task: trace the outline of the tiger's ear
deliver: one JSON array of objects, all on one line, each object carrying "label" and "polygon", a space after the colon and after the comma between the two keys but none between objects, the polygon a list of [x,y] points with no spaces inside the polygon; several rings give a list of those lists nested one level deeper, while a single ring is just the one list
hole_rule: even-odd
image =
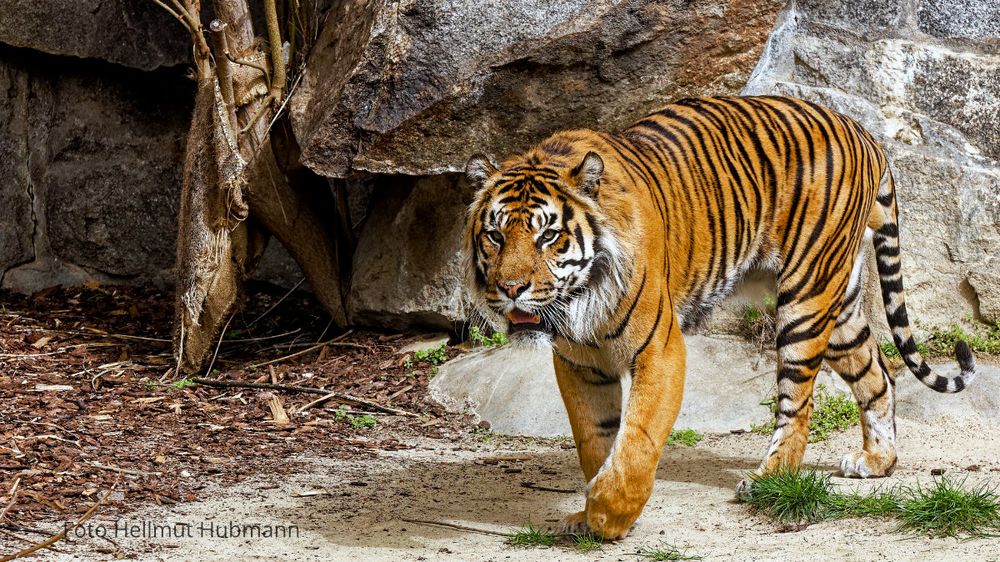
[{"label": "tiger's ear", "polygon": [[471,186],[477,191],[481,190],[489,178],[496,174],[498,170],[489,161],[483,154],[475,154],[470,159],[467,164],[465,171],[466,177]]},{"label": "tiger's ear", "polygon": [[604,163],[602,158],[596,153],[592,151],[587,153],[583,159],[571,172],[571,176],[583,194],[589,197],[596,197],[597,192],[604,169]]}]

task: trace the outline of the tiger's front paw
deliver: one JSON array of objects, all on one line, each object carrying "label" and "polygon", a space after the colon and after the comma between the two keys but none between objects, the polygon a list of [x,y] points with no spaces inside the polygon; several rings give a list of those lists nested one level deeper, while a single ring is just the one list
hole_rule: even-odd
[{"label": "tiger's front paw", "polygon": [[560,532],[564,534],[582,535],[590,531],[586,521],[586,511],[581,511],[564,517],[560,522],[559,527]]},{"label": "tiger's front paw", "polygon": [[587,528],[605,539],[612,540],[624,538],[640,515],[652,490],[652,483],[629,481],[614,470],[597,475],[588,494],[584,515]]}]

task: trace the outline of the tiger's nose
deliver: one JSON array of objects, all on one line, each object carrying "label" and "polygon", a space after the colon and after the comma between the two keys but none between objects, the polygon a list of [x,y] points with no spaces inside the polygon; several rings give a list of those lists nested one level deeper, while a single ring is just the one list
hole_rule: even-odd
[{"label": "tiger's nose", "polygon": [[499,289],[512,299],[516,299],[530,287],[531,283],[517,280],[509,280],[507,281],[502,281],[497,284]]}]

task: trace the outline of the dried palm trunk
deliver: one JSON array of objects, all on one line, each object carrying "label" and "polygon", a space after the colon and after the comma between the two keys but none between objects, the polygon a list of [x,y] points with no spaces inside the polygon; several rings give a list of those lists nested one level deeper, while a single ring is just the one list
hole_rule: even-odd
[{"label": "dried palm trunk", "polygon": [[[254,268],[271,234],[284,244],[302,269],[321,304],[328,310],[336,327],[346,325],[340,266],[350,247],[337,227],[337,205],[325,181],[297,165],[296,143],[288,127],[275,117],[285,85],[271,83],[272,77],[284,81],[284,60],[273,60],[256,37],[245,0],[215,0],[216,19],[211,26],[214,50],[209,57],[208,47],[195,49],[198,87],[185,158],[177,247],[177,285],[174,347],[179,369],[188,373],[201,369],[239,303],[246,275]],[[181,17],[195,38],[202,34],[197,18],[198,0],[188,0],[184,6],[173,0],[176,9],[189,12]],[[272,0],[265,0],[270,38],[280,40]],[[280,46],[270,49],[272,56],[281,54]]]}]

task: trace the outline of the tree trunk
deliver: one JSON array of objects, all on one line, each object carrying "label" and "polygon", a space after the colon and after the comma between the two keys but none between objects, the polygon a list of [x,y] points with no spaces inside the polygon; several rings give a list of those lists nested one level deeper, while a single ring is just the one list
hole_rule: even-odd
[{"label": "tree trunk", "polygon": [[[198,83],[194,115],[187,142],[178,233],[176,316],[174,346],[179,371],[190,373],[201,370],[240,302],[246,276],[255,266],[272,234],[289,250],[336,327],[346,326],[342,264],[349,263],[352,242],[344,228],[342,214],[327,182],[299,165],[297,145],[281,113],[275,118],[285,92],[283,60],[273,61],[255,35],[246,0],[215,0],[211,58],[207,48],[195,49]],[[187,0],[184,18],[196,42],[201,33],[197,0]],[[265,0],[270,39],[280,38],[272,0]],[[280,45],[270,49],[272,56],[281,53]]]}]

